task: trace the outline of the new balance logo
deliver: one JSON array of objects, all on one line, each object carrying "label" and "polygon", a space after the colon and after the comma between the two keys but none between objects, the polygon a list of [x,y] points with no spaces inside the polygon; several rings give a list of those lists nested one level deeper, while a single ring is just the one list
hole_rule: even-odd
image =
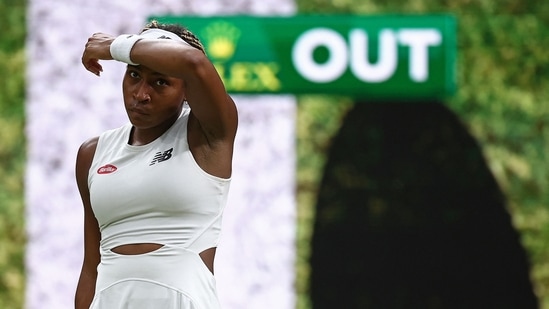
[{"label": "new balance logo", "polygon": [[170,148],[170,149],[163,152],[157,152],[149,165],[150,166],[154,165],[154,164],[162,162],[167,160],[171,158],[172,156],[173,148]]}]

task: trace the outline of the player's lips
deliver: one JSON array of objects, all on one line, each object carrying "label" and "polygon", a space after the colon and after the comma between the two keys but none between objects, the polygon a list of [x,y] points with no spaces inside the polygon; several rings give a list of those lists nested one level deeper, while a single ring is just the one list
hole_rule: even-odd
[{"label": "player's lips", "polygon": [[144,115],[149,115],[149,114],[145,109],[135,108],[130,108],[129,111],[133,113]]}]

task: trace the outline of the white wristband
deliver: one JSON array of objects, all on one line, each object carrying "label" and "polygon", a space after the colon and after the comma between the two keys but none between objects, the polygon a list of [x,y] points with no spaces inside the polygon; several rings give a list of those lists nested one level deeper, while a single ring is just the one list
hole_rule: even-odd
[{"label": "white wristband", "polygon": [[143,38],[139,35],[133,34],[124,34],[119,36],[110,44],[110,52],[113,59],[119,61],[132,65],[139,65],[131,61],[130,54],[132,48],[139,39]]}]

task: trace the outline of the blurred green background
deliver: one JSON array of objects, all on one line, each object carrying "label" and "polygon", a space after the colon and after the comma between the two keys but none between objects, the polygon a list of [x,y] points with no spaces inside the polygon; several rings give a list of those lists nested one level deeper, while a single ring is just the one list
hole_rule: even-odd
[{"label": "blurred green background", "polygon": [[0,308],[12,309],[23,308],[25,278],[24,273],[24,252],[25,238],[23,190],[24,165],[26,156],[24,128],[25,70],[25,52],[24,48],[26,32],[25,18],[26,10],[26,2],[21,0],[1,0],[0,5],[0,76]]},{"label": "blurred green background", "polygon": [[[451,13],[455,15],[458,22],[458,60],[457,93],[446,100],[446,104],[461,120],[480,145],[490,168],[507,199],[507,205],[515,228],[520,234],[522,244],[526,250],[531,263],[531,277],[541,308],[549,308],[549,162],[546,158],[549,150],[549,54],[546,50],[549,45],[549,0],[409,0],[297,0],[299,13],[388,14],[400,13],[413,14]],[[348,98],[311,96],[299,98],[297,127],[298,149],[298,264],[297,271],[298,309],[310,308],[307,279],[310,273],[307,262],[310,255],[311,223],[315,214],[314,210],[318,189],[331,139],[340,127],[340,120],[353,104]]]},{"label": "blurred green background", "polygon": [[[450,13],[456,16],[458,23],[458,89],[455,95],[445,100],[450,109],[457,114],[480,145],[489,165],[506,197],[508,209],[532,264],[531,277],[542,309],[549,309],[549,164],[545,154],[549,152],[549,52],[545,51],[549,44],[549,1],[542,0],[333,0],[297,0],[299,13],[391,14],[398,13]],[[26,145],[24,132],[26,0],[3,0],[0,5],[0,92],[0,308],[23,308],[25,279],[24,272],[24,250],[25,240],[23,183]],[[308,264],[311,229],[319,183],[331,139],[340,127],[342,118],[354,103],[349,98],[330,96],[302,96],[298,101],[297,139],[298,155],[298,251],[296,283],[299,309],[311,308],[307,297],[309,269]]]}]

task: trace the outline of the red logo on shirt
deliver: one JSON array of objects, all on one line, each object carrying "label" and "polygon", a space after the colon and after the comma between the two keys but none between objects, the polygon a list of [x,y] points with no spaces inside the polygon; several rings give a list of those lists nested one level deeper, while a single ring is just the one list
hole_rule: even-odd
[{"label": "red logo on shirt", "polygon": [[111,164],[107,164],[99,168],[97,171],[98,174],[109,174],[115,172],[117,169],[117,167]]}]

